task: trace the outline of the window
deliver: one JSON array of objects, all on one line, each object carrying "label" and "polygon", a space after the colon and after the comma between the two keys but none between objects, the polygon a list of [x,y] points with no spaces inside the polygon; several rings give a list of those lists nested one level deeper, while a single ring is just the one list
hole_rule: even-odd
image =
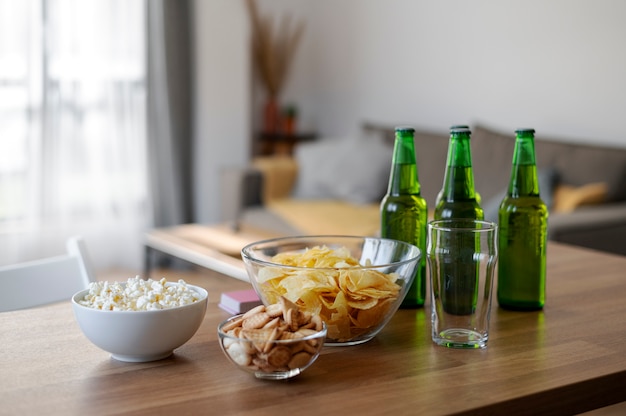
[{"label": "window", "polygon": [[145,32],[145,4],[143,0],[0,0],[0,246],[10,248],[0,252],[0,264],[9,264],[64,251],[63,243],[72,234],[83,234],[90,248],[103,253],[91,257],[113,267],[118,262],[132,264],[138,261],[141,233],[148,221],[145,108],[146,93],[144,40]]}]

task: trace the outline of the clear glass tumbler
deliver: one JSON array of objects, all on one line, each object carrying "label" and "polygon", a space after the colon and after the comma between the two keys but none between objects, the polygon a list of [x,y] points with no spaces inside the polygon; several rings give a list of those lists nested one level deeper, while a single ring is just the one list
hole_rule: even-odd
[{"label": "clear glass tumbler", "polygon": [[428,233],[427,255],[430,273],[430,279],[432,338],[437,345],[456,348],[486,348],[488,338],[494,275],[497,262],[497,224],[491,222],[469,219],[447,219],[429,222]]}]

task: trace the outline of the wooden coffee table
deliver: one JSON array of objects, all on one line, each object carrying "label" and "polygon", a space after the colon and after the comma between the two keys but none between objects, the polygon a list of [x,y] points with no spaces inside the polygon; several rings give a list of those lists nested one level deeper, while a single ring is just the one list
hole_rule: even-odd
[{"label": "wooden coffee table", "polygon": [[609,405],[614,407],[592,412],[593,416],[626,414],[626,278],[626,257],[548,242],[547,302],[544,311],[520,312],[503,310],[494,303],[491,317],[489,346],[483,350],[454,350],[434,345],[431,340],[430,301],[421,309],[401,309],[372,341],[352,347],[324,347],[318,360],[302,374],[287,382],[262,382],[234,367],[222,353],[216,327],[231,315],[217,306],[222,292],[242,289],[247,283],[213,273],[203,273],[198,283],[210,293],[205,318],[197,333],[170,358],[148,363],[120,363],[92,344],[80,330],[68,301],[36,308],[0,313],[0,336],[3,358],[0,362],[0,399],[2,415],[163,414],[267,415],[292,414],[302,416],[326,414],[322,409],[341,415],[449,415],[575,415]]},{"label": "wooden coffee table", "polygon": [[248,277],[246,273],[240,253],[242,248],[249,243],[278,236],[269,232],[243,226],[235,232],[232,225],[226,224],[205,225],[197,224],[187,224],[183,225],[165,228],[157,228],[146,233],[144,242],[145,248],[144,277],[149,277],[152,263],[153,251],[160,252],[241,280],[248,281]]}]

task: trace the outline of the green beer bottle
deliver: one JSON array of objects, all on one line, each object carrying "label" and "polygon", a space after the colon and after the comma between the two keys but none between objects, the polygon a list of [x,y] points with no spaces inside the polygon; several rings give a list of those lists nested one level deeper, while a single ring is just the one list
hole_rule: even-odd
[{"label": "green beer bottle", "polygon": [[508,191],[499,208],[499,225],[500,229],[499,240],[498,284],[497,297],[500,306],[507,309],[522,310],[541,310],[545,304],[546,276],[546,255],[548,210],[540,195],[535,156],[534,129],[517,129],[512,164],[512,171]]},{"label": "green beer bottle", "polygon": [[[457,129],[469,129],[469,126],[465,125],[454,125],[450,127],[450,132]],[[443,191],[443,187],[439,192],[436,197],[435,203],[435,207],[438,206],[442,198]]]},{"label": "green beer bottle", "polygon": [[416,308],[424,305],[426,293],[426,251],[427,201],[421,196],[415,152],[414,139],[414,129],[409,127],[400,127],[395,130],[394,152],[387,193],[381,203],[381,236],[387,238],[403,241],[417,246],[421,251],[421,257],[416,274],[411,286],[402,303],[400,308]]},{"label": "green beer bottle", "polygon": [[[474,180],[470,144],[470,129],[466,126],[452,126],[450,130],[449,145],[443,187],[439,194],[434,215],[434,219],[472,219],[483,220],[484,212],[477,199],[477,194],[474,187]],[[474,253],[471,242],[458,249],[459,254],[457,262],[446,265],[444,271],[446,284],[441,288],[437,288],[435,296],[441,296],[444,309],[447,313],[458,315],[466,315],[474,312],[478,294],[478,270],[473,257]]]},{"label": "green beer bottle", "polygon": [[474,181],[470,143],[470,129],[466,126],[452,126],[450,130],[450,134],[446,168],[443,187],[438,196],[435,208],[434,219],[466,218],[482,220],[484,216],[484,212],[477,199],[477,194],[474,188]]}]

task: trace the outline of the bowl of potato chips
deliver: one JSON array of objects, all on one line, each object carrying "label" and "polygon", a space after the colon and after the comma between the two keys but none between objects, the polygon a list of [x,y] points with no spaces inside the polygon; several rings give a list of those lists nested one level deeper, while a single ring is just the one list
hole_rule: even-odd
[{"label": "bowl of potato chips", "polygon": [[265,305],[275,304],[282,297],[294,303],[302,310],[321,317],[327,328],[325,345],[335,346],[360,344],[369,341],[379,333],[398,309],[413,280],[422,254],[416,246],[392,239],[354,236],[298,236],[278,238],[260,241],[245,246],[241,253],[246,269],[254,288]]}]

